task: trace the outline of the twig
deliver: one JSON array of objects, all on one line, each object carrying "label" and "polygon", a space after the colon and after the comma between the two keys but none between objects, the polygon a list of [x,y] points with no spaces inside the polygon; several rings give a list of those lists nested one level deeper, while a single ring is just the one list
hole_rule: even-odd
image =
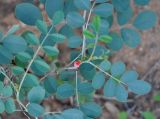
[{"label": "twig", "polygon": [[29,64],[28,63],[27,70],[25,72],[25,74],[24,74],[21,82],[16,96],[17,98],[18,104],[19,102],[22,106],[23,105],[24,109],[25,107],[25,110],[27,110],[25,106],[24,106],[20,100],[19,97],[21,89],[22,86],[24,81],[31,66],[38,54],[40,50],[43,45],[43,44],[48,37],[53,28],[53,26],[52,26],[42,41],[34,55],[32,59]]},{"label": "twig", "polygon": [[93,50],[90,57],[88,61],[90,61],[94,55],[97,45],[98,41],[98,34],[96,34],[95,42]]},{"label": "twig", "polygon": [[75,86],[76,96],[77,105],[79,108],[80,105],[78,92],[78,71],[76,71],[76,88]]},{"label": "twig", "polygon": [[[86,25],[83,26],[83,30],[88,28],[89,22],[91,17],[92,11],[96,3],[95,1],[94,1],[92,6],[89,12],[88,17],[86,24]],[[82,59],[84,57],[86,48],[85,49],[86,45],[86,39],[84,35],[83,39],[82,52]],[[85,14],[85,12],[83,13]],[[85,16],[86,15],[84,15],[84,16]]]},{"label": "twig", "polygon": [[123,85],[127,86],[127,84],[126,84],[120,80],[113,76],[107,72],[106,72],[102,69],[93,63],[91,62],[86,61],[88,62],[83,62],[85,63],[89,63],[90,64],[105,74],[113,79],[119,83],[123,84]]}]

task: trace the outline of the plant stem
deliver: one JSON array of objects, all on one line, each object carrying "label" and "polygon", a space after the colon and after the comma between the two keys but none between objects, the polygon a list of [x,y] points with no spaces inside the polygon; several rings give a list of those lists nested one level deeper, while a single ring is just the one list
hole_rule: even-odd
[{"label": "plant stem", "polygon": [[95,42],[94,47],[92,51],[91,55],[88,61],[90,61],[94,55],[98,41],[98,34],[96,34]]},{"label": "plant stem", "polygon": [[22,104],[24,109],[24,106],[26,111],[26,108],[22,103],[19,98],[19,93],[20,95],[21,88],[25,79],[30,68],[38,54],[45,41],[48,37],[53,28],[53,25],[49,30],[48,32],[42,41],[35,53],[32,59],[29,64],[28,63],[27,69],[24,74],[22,78],[22,80],[19,87],[16,97],[19,104],[20,102],[21,106]]},{"label": "plant stem", "polygon": [[[94,1],[92,6],[89,12],[87,21],[85,25],[83,26],[83,30],[88,28],[89,22],[91,17],[92,11],[96,3],[95,1]],[[85,55],[86,47],[85,49],[86,45],[86,39],[84,35],[83,34],[83,39],[82,52],[82,59]],[[86,11],[84,11],[84,15],[86,19]]]},{"label": "plant stem", "polygon": [[76,71],[76,90],[75,88],[76,92],[76,97],[77,105],[79,108],[80,104],[79,101],[78,88],[78,71]]},{"label": "plant stem", "polygon": [[[86,43],[86,38],[84,34],[83,36],[83,40],[82,51],[81,55],[82,53],[82,59],[85,55],[85,51]],[[83,18],[86,19],[86,17],[87,11],[85,10],[83,14]],[[85,28],[85,23],[83,26],[83,30],[82,28],[83,32]]]},{"label": "plant stem", "polygon": [[127,86],[127,84],[126,84],[120,80],[113,76],[107,72],[106,72],[102,69],[93,63],[88,61],[82,63],[89,63],[90,64],[105,74],[113,79],[119,83],[123,84],[123,85]]},{"label": "plant stem", "polygon": [[0,73],[6,77],[10,82],[15,91],[17,91],[16,87],[12,81],[7,75],[4,70],[3,67],[0,67],[1,68]]}]

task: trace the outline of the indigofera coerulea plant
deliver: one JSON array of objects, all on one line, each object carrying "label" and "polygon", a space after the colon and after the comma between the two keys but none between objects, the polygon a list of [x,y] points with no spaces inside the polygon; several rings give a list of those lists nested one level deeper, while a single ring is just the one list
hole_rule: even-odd
[{"label": "indigofera coerulea plant", "polygon": [[[31,26],[25,31],[17,34],[17,31],[21,29],[19,25],[15,25],[5,34],[0,31],[0,113],[3,114],[5,112],[9,114],[19,111],[25,114],[27,118],[44,119],[95,119],[101,116],[102,112],[102,107],[94,101],[94,97],[97,95],[97,90],[103,90],[103,96],[110,99],[116,100],[120,102],[127,102],[128,96],[128,91],[139,95],[143,95],[149,93],[151,89],[151,85],[143,80],[139,80],[138,73],[134,70],[127,69],[123,61],[109,62],[110,57],[125,46],[132,48],[137,48],[141,42],[141,36],[139,31],[149,30],[155,26],[157,21],[157,17],[155,12],[143,6],[149,5],[150,0],[70,0],[39,0],[37,4],[41,4],[44,8],[43,12],[35,5],[33,0],[30,0],[19,4],[18,3],[15,9],[15,17],[24,24]],[[42,102],[50,98],[55,97],[54,99],[62,101],[65,100],[72,100],[73,104],[70,108],[53,112],[47,112]],[[63,50],[66,50],[70,54],[69,61],[59,48],[58,45],[66,45]],[[133,1],[135,6],[143,8],[138,14],[135,14],[135,10],[133,6],[131,6],[131,1]],[[115,30],[112,28],[113,24],[118,24],[119,30]],[[65,61],[60,60],[59,56],[64,57]],[[34,30],[30,30],[32,26]]]}]

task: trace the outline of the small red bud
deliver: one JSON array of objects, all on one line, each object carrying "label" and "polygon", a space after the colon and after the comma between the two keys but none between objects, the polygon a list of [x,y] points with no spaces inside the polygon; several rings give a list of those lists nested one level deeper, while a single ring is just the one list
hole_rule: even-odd
[{"label": "small red bud", "polygon": [[79,68],[81,64],[81,62],[79,61],[75,61],[74,63],[74,67]]}]

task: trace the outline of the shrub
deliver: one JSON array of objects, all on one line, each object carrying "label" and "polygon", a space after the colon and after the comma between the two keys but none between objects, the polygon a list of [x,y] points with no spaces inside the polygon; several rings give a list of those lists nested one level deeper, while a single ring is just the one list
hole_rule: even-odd
[{"label": "shrub", "polygon": [[[15,17],[25,24],[31,26],[39,32],[39,36],[29,29],[21,34],[16,34],[14,33],[20,29],[20,25],[15,25],[5,34],[1,33],[0,48],[0,62],[1,66],[0,83],[0,113],[6,112],[10,114],[16,111],[15,101],[17,102],[21,111],[29,118],[29,116],[37,118],[41,117],[45,119],[91,119],[99,117],[102,112],[102,107],[94,102],[94,96],[99,89],[103,89],[103,95],[114,100],[114,99],[121,102],[127,102],[128,92],[132,92],[139,95],[143,95],[147,93],[151,90],[150,84],[145,81],[139,79],[138,73],[134,70],[127,69],[125,64],[121,61],[111,63],[108,59],[125,45],[131,48],[137,48],[141,42],[141,37],[139,31],[142,31],[150,29],[156,25],[157,17],[153,11],[146,9],[134,17],[134,10],[131,6],[130,0],[123,0],[123,2],[119,0],[40,0],[41,4],[43,5],[48,16],[46,21],[39,8],[34,5],[32,1],[18,4],[15,9]],[[74,107],[60,112],[46,112],[41,103],[49,97],[54,95],[57,99],[62,101],[73,97]],[[68,49],[70,49],[70,62],[66,61],[64,64],[59,58],[60,55],[64,57],[58,47],[59,44],[67,44]],[[134,3],[138,6],[148,5],[150,0],[134,0]],[[115,19],[120,27],[120,31],[116,31],[112,29]],[[4,80],[9,82],[4,84]]]}]

